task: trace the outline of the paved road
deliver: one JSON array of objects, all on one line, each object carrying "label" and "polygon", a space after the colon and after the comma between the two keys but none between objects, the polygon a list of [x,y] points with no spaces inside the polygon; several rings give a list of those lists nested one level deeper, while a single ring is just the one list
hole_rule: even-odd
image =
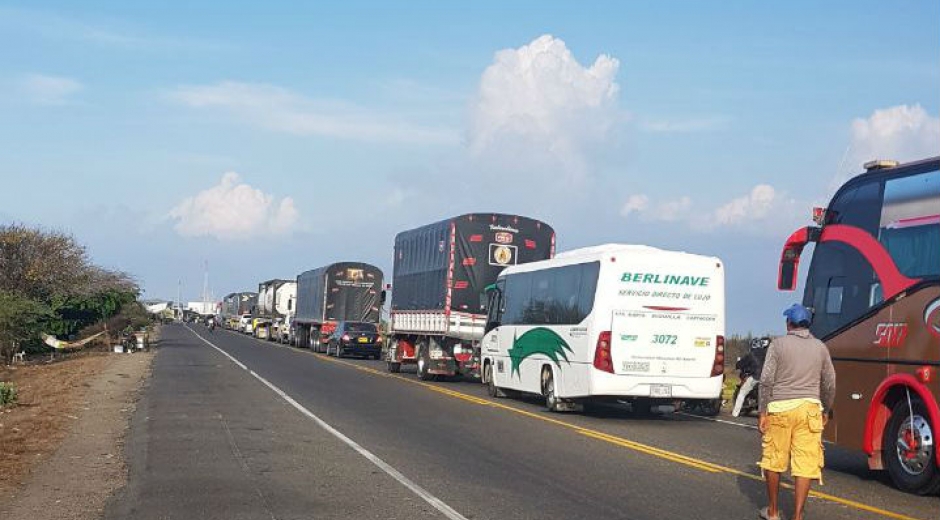
[{"label": "paved road", "polygon": [[[755,465],[760,442],[748,419],[731,424],[675,414],[651,418],[636,418],[627,408],[606,407],[583,414],[549,414],[536,401],[490,400],[480,385],[460,382],[423,383],[410,374],[391,376],[377,361],[337,360],[227,332],[167,326],[151,382],[138,409],[128,441],[130,480],[128,488],[109,503],[105,518],[301,518],[604,519],[752,519],[763,502],[763,486]],[[898,492],[866,470],[863,457],[830,447],[824,492],[810,501],[812,519],[936,519],[940,508],[937,497],[915,497]]]}]

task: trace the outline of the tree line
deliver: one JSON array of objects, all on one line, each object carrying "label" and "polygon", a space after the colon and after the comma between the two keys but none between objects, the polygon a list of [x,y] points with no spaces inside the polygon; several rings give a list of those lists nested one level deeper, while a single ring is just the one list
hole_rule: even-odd
[{"label": "tree line", "polygon": [[35,351],[43,348],[40,332],[67,339],[85,328],[115,316],[126,306],[135,305],[139,292],[138,284],[129,274],[96,265],[90,260],[86,248],[67,233],[16,224],[0,225],[0,355],[8,364],[17,349]]}]

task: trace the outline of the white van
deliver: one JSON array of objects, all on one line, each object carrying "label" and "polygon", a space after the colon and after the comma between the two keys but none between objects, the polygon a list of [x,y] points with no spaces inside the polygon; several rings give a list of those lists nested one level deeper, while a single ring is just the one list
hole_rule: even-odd
[{"label": "white van", "polygon": [[550,410],[574,409],[578,403],[594,400],[630,401],[635,411],[648,412],[652,406],[688,401],[692,404],[710,404],[716,414],[723,383],[725,307],[723,264],[718,258],[663,250],[645,246],[610,244],[560,253],[553,259],[508,267],[487,290],[487,326],[481,344],[483,371],[482,379],[493,397],[516,391],[543,395]]}]

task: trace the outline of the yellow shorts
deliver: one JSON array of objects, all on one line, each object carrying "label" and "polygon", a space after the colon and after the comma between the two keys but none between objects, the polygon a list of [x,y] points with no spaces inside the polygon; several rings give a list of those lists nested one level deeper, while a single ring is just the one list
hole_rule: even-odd
[{"label": "yellow shorts", "polygon": [[762,438],[762,458],[759,465],[762,469],[779,473],[785,473],[789,464],[792,468],[792,476],[821,480],[821,471],[824,466],[824,455],[822,443],[823,420],[820,405],[813,403],[805,403],[794,409],[785,412],[768,414],[768,426]]}]

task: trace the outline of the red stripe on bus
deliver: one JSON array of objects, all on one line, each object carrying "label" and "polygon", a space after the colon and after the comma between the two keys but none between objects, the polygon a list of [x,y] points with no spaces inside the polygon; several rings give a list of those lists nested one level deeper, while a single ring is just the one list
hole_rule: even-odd
[{"label": "red stripe on bus", "polygon": [[829,225],[824,228],[819,241],[824,242],[842,242],[854,248],[862,254],[874,270],[883,287],[884,300],[888,300],[916,284],[921,280],[907,277],[900,272],[890,255],[885,249],[880,242],[867,232],[854,226],[844,225]]}]

